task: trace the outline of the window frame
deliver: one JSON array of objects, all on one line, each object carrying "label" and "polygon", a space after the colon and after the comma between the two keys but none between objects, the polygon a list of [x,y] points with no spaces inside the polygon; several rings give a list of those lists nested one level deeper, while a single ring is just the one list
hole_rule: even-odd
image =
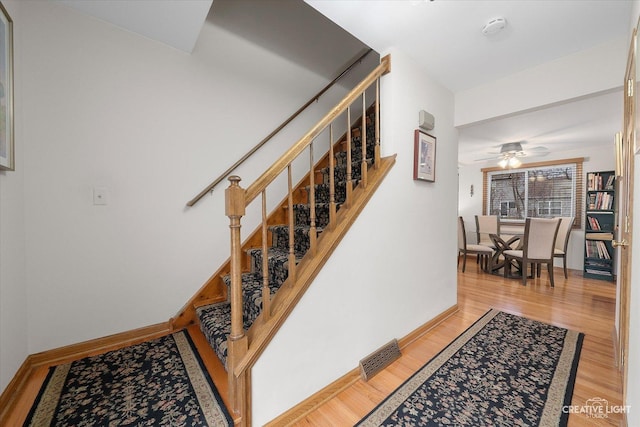
[{"label": "window frame", "polygon": [[[483,214],[488,215],[489,209],[488,205],[489,199],[489,174],[495,172],[501,172],[505,173],[511,170],[518,171],[565,165],[575,165],[575,190],[574,194],[575,214],[574,224],[571,228],[580,229],[582,225],[584,209],[584,176],[583,167],[584,157],[580,158],[573,158],[539,162],[524,163],[517,168],[502,168],[498,166],[481,169],[483,176]],[[512,220],[500,219],[500,222],[506,225],[513,225],[524,224],[525,220]],[[554,208],[549,205],[551,211]]]}]

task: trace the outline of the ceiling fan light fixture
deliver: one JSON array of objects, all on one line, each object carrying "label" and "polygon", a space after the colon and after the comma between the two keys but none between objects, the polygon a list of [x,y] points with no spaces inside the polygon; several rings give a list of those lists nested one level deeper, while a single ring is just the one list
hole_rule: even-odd
[{"label": "ceiling fan light fixture", "polygon": [[521,165],[521,161],[515,157],[511,157],[508,161],[508,166],[511,168],[516,168],[520,166]]},{"label": "ceiling fan light fixture", "polygon": [[500,151],[500,154],[507,154],[523,152],[523,148],[522,147],[521,142],[508,142],[510,143],[506,143],[502,144]]},{"label": "ceiling fan light fixture", "polygon": [[524,152],[522,148],[521,142],[511,142],[502,144],[500,151],[500,158],[498,165],[503,168],[518,168],[522,164],[518,157],[524,156]]}]

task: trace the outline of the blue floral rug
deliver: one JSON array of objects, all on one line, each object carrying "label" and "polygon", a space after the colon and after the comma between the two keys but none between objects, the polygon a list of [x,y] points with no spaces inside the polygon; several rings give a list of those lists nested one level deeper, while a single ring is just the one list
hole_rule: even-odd
[{"label": "blue floral rug", "polygon": [[189,336],[185,330],[150,341],[51,368],[25,424],[29,426],[181,426],[233,426],[233,422],[206,370]]},{"label": "blue floral rug", "polygon": [[551,426],[566,425],[569,416],[563,408],[570,404],[584,334],[491,309],[480,319],[419,370],[356,425],[361,426]]}]

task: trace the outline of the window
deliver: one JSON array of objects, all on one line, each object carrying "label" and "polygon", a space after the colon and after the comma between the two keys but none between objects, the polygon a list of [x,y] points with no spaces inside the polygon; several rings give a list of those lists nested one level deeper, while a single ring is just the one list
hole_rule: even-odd
[{"label": "window", "polygon": [[510,210],[511,209],[515,209],[516,205],[515,206],[515,202],[510,201],[500,202],[500,216],[504,216],[505,217],[509,216]]},{"label": "window", "polygon": [[527,217],[537,217],[548,218],[562,216],[574,216],[578,220],[574,223],[579,227],[582,211],[581,204],[582,182],[582,159],[573,159],[555,162],[543,162],[527,165],[517,169],[488,168],[483,170],[484,176],[484,186],[483,197],[485,214],[492,215],[498,215],[503,222],[522,221]]}]

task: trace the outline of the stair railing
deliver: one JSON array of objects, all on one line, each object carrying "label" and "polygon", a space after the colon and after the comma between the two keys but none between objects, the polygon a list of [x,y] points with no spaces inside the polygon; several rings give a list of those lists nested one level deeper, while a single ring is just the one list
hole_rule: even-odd
[{"label": "stair railing", "polygon": [[250,157],[284,128],[314,102],[319,100],[319,98],[333,86],[343,77],[347,74],[367,56],[373,49],[369,49],[357,59],[328,84],[311,98],[302,106],[255,146],[219,176],[215,180],[189,201],[187,202],[187,206],[192,207],[209,192],[210,192],[221,182]]},{"label": "stair railing", "polygon": [[266,195],[267,188],[283,171],[287,170],[289,243],[288,266],[289,274],[287,280],[296,280],[296,262],[294,246],[294,227],[295,223],[293,204],[292,164],[308,147],[310,168],[309,177],[310,229],[310,253],[316,253],[316,230],[314,160],[313,141],[328,128],[330,140],[329,149],[329,167],[330,227],[335,226],[336,204],[335,198],[333,122],[346,111],[347,121],[346,201],[344,205],[349,206],[353,189],[351,159],[351,105],[362,97],[362,124],[361,128],[362,160],[361,166],[362,174],[360,183],[365,189],[367,184],[366,127],[366,91],[375,84],[375,134],[374,167],[378,167],[380,160],[379,109],[380,77],[390,71],[390,56],[385,56],[374,70],[352,90],[311,129],[245,190],[240,185],[241,178],[237,176],[229,177],[230,184],[225,193],[225,212],[230,220],[231,248],[231,288],[230,292],[231,312],[231,332],[228,339],[228,350],[227,365],[229,384],[229,394],[232,410],[244,420],[241,424],[246,424],[249,408],[248,372],[259,352],[253,350],[250,361],[245,357],[251,349],[252,342],[259,341],[255,335],[250,342],[243,326],[241,227],[241,219],[245,214],[247,206],[260,195],[262,199],[262,239],[263,261],[262,315],[266,321],[276,314],[271,312],[271,294],[269,288],[268,271]]}]

